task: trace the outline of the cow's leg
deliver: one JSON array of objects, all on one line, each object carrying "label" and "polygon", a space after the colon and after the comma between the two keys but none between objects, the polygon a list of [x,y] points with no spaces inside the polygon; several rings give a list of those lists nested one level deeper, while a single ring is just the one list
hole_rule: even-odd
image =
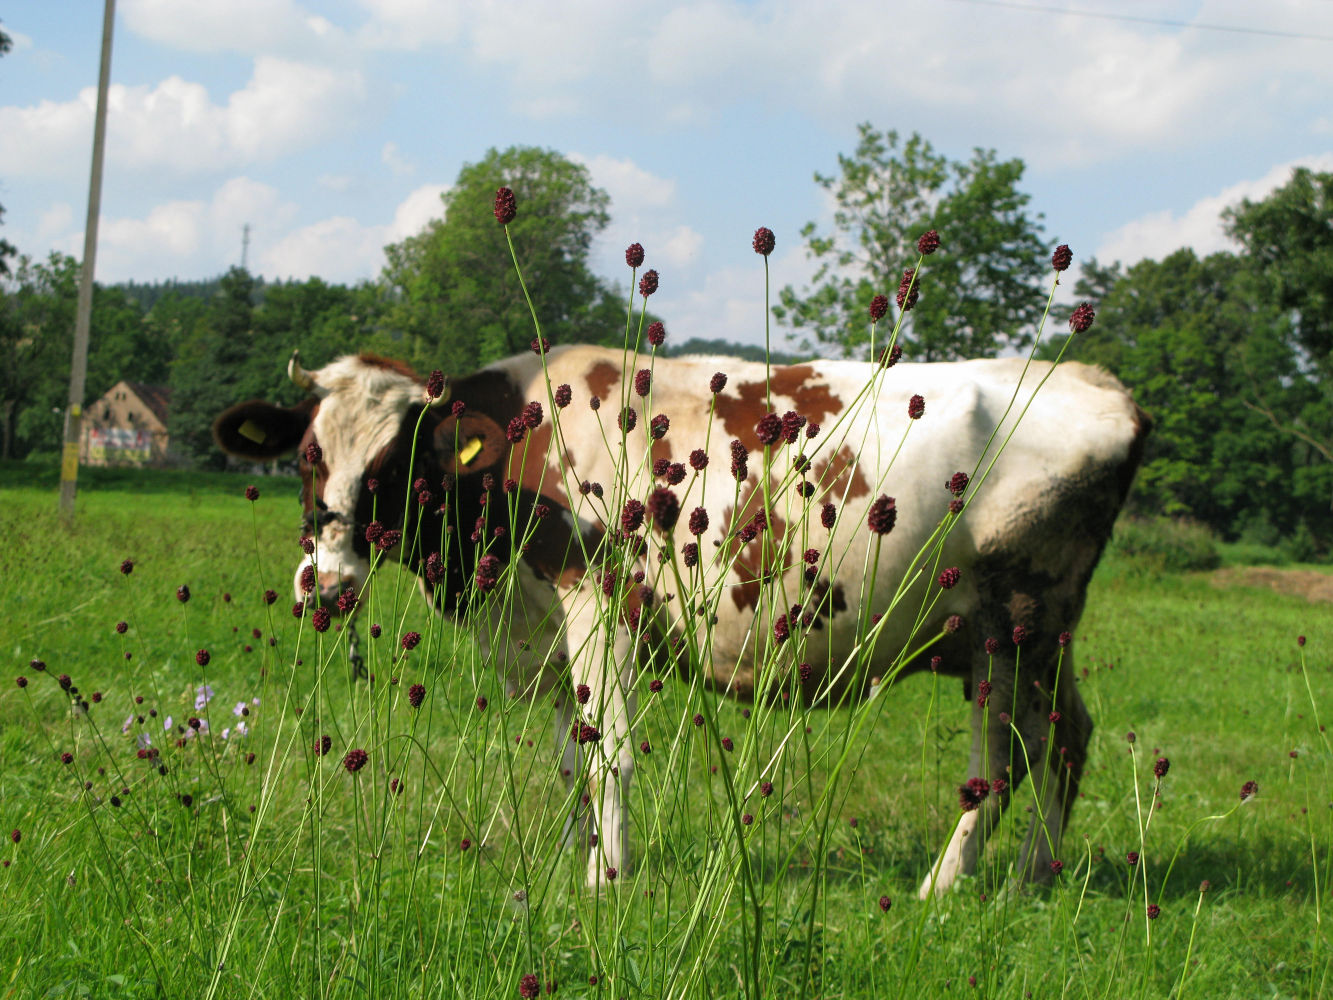
[{"label": "cow's leg", "polygon": [[[557,699],[554,721],[554,737],[559,759],[559,765],[567,794],[579,787],[582,764],[581,749],[576,739],[571,739],[571,728],[577,717],[572,700],[565,694]],[[579,797],[574,799],[566,816],[562,838],[562,847],[568,847],[572,844],[586,845],[588,832],[587,813]]]},{"label": "cow's leg", "polygon": [[[981,851],[1009,804],[1012,786],[1021,778],[1023,766],[1021,753],[1013,763],[1010,759],[1012,731],[1007,721],[1013,688],[1012,663],[1006,667],[1007,675],[996,673],[1002,667],[998,657],[993,671],[984,656],[976,660],[970,690],[974,697],[971,709],[973,736],[967,775],[969,782],[985,782],[984,795],[978,786],[970,789],[966,781],[959,789],[960,803],[965,806],[948,844],[919,889],[919,898],[925,900],[932,894],[943,897],[952,887],[959,875],[970,875],[975,871]],[[984,705],[980,703],[981,680],[992,685]]]},{"label": "cow's leg", "polygon": [[[1042,735],[1051,734],[1050,745],[1042,744],[1043,758],[1039,765],[1035,760],[1032,778],[1032,820],[1020,854],[1019,871],[1022,878],[1038,882],[1048,881],[1052,876],[1051,862],[1058,857],[1063,828],[1078,792],[1092,729],[1092,722],[1075,682],[1070,657],[1066,655],[1058,682],[1052,682],[1056,689],[1054,705],[1055,721],[1052,726],[1048,713]],[[1050,705],[1049,701],[1042,699],[1043,707]]]},{"label": "cow's leg", "polygon": [[608,869],[626,870],[628,858],[628,792],[634,765],[630,724],[635,711],[634,673],[630,635],[618,620],[604,621],[590,588],[583,587],[566,601],[566,617],[572,682],[576,692],[581,684],[588,687],[588,702],[578,707],[571,726],[585,724],[597,732],[584,734],[587,793],[594,812],[591,848],[587,868],[587,882],[591,888],[606,880]]}]

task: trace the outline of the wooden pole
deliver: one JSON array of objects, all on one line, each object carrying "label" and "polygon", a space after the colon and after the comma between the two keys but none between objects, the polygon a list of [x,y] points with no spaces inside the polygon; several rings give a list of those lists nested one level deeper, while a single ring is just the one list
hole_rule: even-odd
[{"label": "wooden pole", "polygon": [[74,515],[87,364],[101,190],[115,0],[105,0],[97,103],[96,107],[92,162],[83,255],[81,268],[68,402],[64,425],[59,506],[61,517],[69,523]]}]

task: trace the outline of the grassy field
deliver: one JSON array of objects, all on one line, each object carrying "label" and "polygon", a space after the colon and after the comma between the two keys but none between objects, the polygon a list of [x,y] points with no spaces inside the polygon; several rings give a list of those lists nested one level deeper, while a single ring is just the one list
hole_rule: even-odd
[{"label": "grassy field", "polygon": [[[1102,566],[1076,639],[1075,672],[1096,722],[1091,766],[1061,853],[1066,870],[1051,890],[1015,891],[1005,880],[1018,835],[1006,825],[978,874],[941,902],[918,903],[914,891],[956,819],[967,746],[967,707],[956,684],[912,677],[856,715],[774,707],[751,714],[677,681],[640,701],[642,753],[631,797],[638,864],[599,894],[582,887],[583,856],[560,847],[563,820],[574,801],[559,778],[550,702],[509,701],[464,634],[428,620],[410,582],[391,568],[380,576],[360,621],[383,623],[384,637],[366,641],[373,681],[352,682],[339,632],[317,636],[290,612],[299,518],[294,480],[259,480],[260,500],[246,502],[240,476],[83,471],[77,525],[67,531],[55,516],[54,469],[0,466],[0,826],[17,834],[0,849],[0,997],[516,997],[532,983],[570,997],[889,997],[1317,997],[1333,995],[1328,884],[1333,874],[1333,757],[1316,713],[1333,714],[1331,606],[1265,577],[1141,574],[1129,562]],[[739,776],[793,723],[802,745],[771,796],[736,800]],[[731,755],[689,720],[700,711],[737,739]],[[350,750],[365,749],[369,762],[354,774],[343,763]],[[410,629],[427,638],[404,656],[397,638]],[[1151,772],[1157,756],[1171,761],[1159,785]],[[411,684],[426,687],[419,709],[408,704]],[[1240,787],[1253,779],[1260,792],[1242,804]]]}]

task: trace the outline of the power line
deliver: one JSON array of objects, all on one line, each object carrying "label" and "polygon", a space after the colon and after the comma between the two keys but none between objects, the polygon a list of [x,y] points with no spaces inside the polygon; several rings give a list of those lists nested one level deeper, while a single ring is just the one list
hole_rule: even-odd
[{"label": "power line", "polygon": [[1333,36],[1320,35],[1236,26],[1181,21],[1132,15],[1067,8],[1041,4],[1020,2],[1016,0],[953,0],[981,5],[1116,21],[1140,23],[1151,25],[1255,35],[1292,39],[1333,42]]}]

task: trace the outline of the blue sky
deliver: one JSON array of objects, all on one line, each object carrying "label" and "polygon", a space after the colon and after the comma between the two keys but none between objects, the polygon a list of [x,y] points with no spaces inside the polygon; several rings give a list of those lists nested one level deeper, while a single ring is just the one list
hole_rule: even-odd
[{"label": "blue sky", "polygon": [[[1072,244],[1077,259],[1137,261],[1189,245],[1204,253],[1225,247],[1217,212],[1242,197],[1264,197],[1299,163],[1333,171],[1333,1],[1317,0],[1183,2],[935,0],[918,3],[778,0],[685,2],[358,0],[301,3],[296,0],[119,0],[97,276],[102,281],[209,277],[240,261],[242,225],[251,224],[250,267],[270,278],[370,279],[380,271],[383,244],[414,233],[440,211],[439,195],[465,163],[512,143],[549,147],[581,160],[612,197],[612,223],[594,250],[594,267],[608,278],[624,279],[623,247],[638,240],[663,278],[655,304],[673,336],[763,340],[763,273],[749,246],[756,225],[776,231],[773,282],[801,284],[812,271],[798,236],[804,222],[827,220],[829,207],[811,174],[836,171],[837,154],[854,148],[857,122],[922,134],[953,159],[985,146],[1028,164],[1023,184],[1050,237]],[[7,9],[3,23],[16,45],[0,63],[0,199],[6,211],[4,235],[26,254],[81,253],[102,5],[88,0],[30,0]]]}]

